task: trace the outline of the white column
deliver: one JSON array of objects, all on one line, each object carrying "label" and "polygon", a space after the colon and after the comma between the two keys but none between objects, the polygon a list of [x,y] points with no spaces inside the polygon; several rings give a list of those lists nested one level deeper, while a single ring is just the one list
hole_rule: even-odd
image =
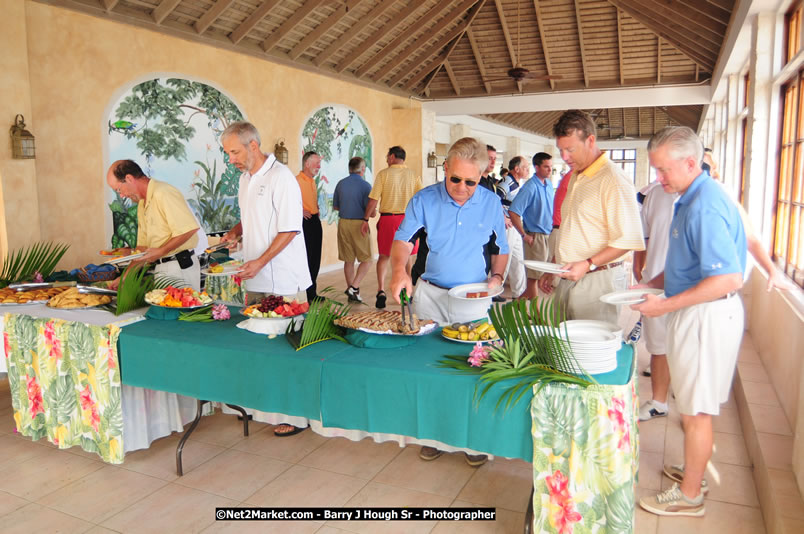
[{"label": "white column", "polygon": [[726,105],[728,119],[726,137],[726,148],[724,156],[724,164],[721,174],[726,185],[737,195],[739,194],[741,169],[740,165],[741,159],[740,132],[741,126],[738,114],[741,110],[740,91],[741,75],[732,73],[728,78]]},{"label": "white column", "polygon": [[472,130],[470,126],[463,124],[451,124],[450,127],[450,144],[454,143],[458,140],[464,137],[472,137]]},{"label": "white column", "polygon": [[[428,155],[432,152],[436,152],[436,116],[435,112],[422,109],[422,166],[421,173],[424,186],[435,184],[436,170],[427,166]],[[439,178],[443,179],[443,172],[439,169],[438,173]],[[441,162],[439,160],[439,167]]]},{"label": "white column", "polygon": [[522,142],[520,138],[511,136],[506,138],[506,147],[505,154],[507,161],[503,162],[506,167],[508,166],[508,162],[512,158],[516,156],[522,156]]}]

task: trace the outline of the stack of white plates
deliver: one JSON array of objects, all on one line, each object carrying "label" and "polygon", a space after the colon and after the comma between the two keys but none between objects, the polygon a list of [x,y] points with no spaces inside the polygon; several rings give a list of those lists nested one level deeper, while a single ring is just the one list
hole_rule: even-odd
[{"label": "stack of white plates", "polygon": [[576,360],[588,374],[599,374],[613,371],[617,366],[617,354],[622,344],[622,330],[617,326],[607,322],[586,320],[572,320],[559,324],[561,338],[567,337],[573,354]]}]

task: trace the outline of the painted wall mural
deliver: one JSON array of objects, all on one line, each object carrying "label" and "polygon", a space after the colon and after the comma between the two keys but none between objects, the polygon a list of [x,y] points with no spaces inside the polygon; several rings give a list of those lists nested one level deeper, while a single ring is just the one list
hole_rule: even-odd
[{"label": "painted wall mural", "polygon": [[[230,123],[244,118],[243,114],[229,97],[217,89],[203,83],[179,78],[158,78],[136,84],[122,95],[110,108],[107,136],[109,163],[119,159],[134,159],[148,176],[167,182],[181,190],[201,226],[209,233],[227,230],[240,219],[237,192],[240,171],[230,164],[221,144],[220,135]],[[112,247],[135,246],[137,229],[136,205],[116,194],[107,187],[106,192],[113,221]]]},{"label": "painted wall mural", "polygon": [[342,105],[329,105],[321,108],[314,112],[302,129],[300,145],[303,153],[312,150],[322,156],[321,169],[315,179],[318,195],[318,202],[321,220],[333,225],[338,219],[337,212],[332,208],[333,195],[337,182],[348,175],[348,161],[353,157],[359,156],[365,160],[367,166],[365,178],[369,183],[373,183],[372,162],[372,140],[367,124],[354,110]]}]

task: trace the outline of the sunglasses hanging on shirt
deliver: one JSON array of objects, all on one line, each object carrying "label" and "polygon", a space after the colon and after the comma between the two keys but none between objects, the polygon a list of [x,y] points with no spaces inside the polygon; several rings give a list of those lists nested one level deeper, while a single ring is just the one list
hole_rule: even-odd
[{"label": "sunglasses hanging on shirt", "polygon": [[458,184],[463,181],[466,185],[468,187],[473,187],[477,185],[478,181],[474,180],[466,179],[454,176],[450,176],[450,181],[455,184]]}]

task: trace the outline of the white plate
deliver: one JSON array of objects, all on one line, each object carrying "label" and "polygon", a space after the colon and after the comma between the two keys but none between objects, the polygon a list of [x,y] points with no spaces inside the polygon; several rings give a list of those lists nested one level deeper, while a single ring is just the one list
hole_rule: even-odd
[{"label": "white plate", "polygon": [[223,265],[223,272],[211,272],[209,268],[202,269],[201,272],[207,276],[227,276],[235,274],[242,272],[242,267],[241,263],[236,265]]},{"label": "white plate", "polygon": [[251,319],[262,320],[288,320],[300,317],[304,317],[306,314],[306,312],[293,316],[268,317],[251,316],[244,313],[244,308],[241,308],[239,313],[243,316]]},{"label": "white plate", "polygon": [[[387,331],[382,331],[372,330],[365,328],[360,328],[356,329],[360,331],[365,333],[379,335],[406,336],[414,337],[421,336],[428,334],[439,326],[434,322],[421,326],[419,332],[412,334],[405,334],[397,332]],[[347,328],[347,329],[351,330],[355,330],[355,329]]]},{"label": "white plate", "polygon": [[620,305],[635,304],[643,302],[646,299],[642,296],[649,293],[659,296],[664,294],[663,290],[650,288],[642,288],[640,289],[633,289],[609,293],[601,296],[599,300],[605,303],[615,305]]},{"label": "white plate", "polygon": [[596,328],[612,332],[616,337],[622,337],[623,331],[618,325],[608,322],[593,320],[569,320],[561,323],[559,326],[559,330],[564,331],[565,324],[569,328],[576,326],[583,326],[592,328]]},{"label": "white plate", "polygon": [[523,260],[522,262],[526,268],[547,273],[555,274],[559,274],[569,272],[569,270],[561,269],[562,265],[554,263],[531,260]]},{"label": "white plate", "polygon": [[139,253],[133,254],[126,256],[118,257],[107,260],[102,264],[109,264],[114,265],[118,264],[125,263],[138,259],[144,256],[146,252],[141,252]]},{"label": "white plate", "polygon": [[[488,289],[488,284],[484,282],[479,282],[481,283],[465,284],[454,287],[448,291],[448,295],[454,298],[472,301],[479,301],[483,299],[495,297],[503,293],[504,289],[502,285],[492,289]],[[487,297],[467,298],[466,294],[470,292],[486,292],[488,293]]]}]

